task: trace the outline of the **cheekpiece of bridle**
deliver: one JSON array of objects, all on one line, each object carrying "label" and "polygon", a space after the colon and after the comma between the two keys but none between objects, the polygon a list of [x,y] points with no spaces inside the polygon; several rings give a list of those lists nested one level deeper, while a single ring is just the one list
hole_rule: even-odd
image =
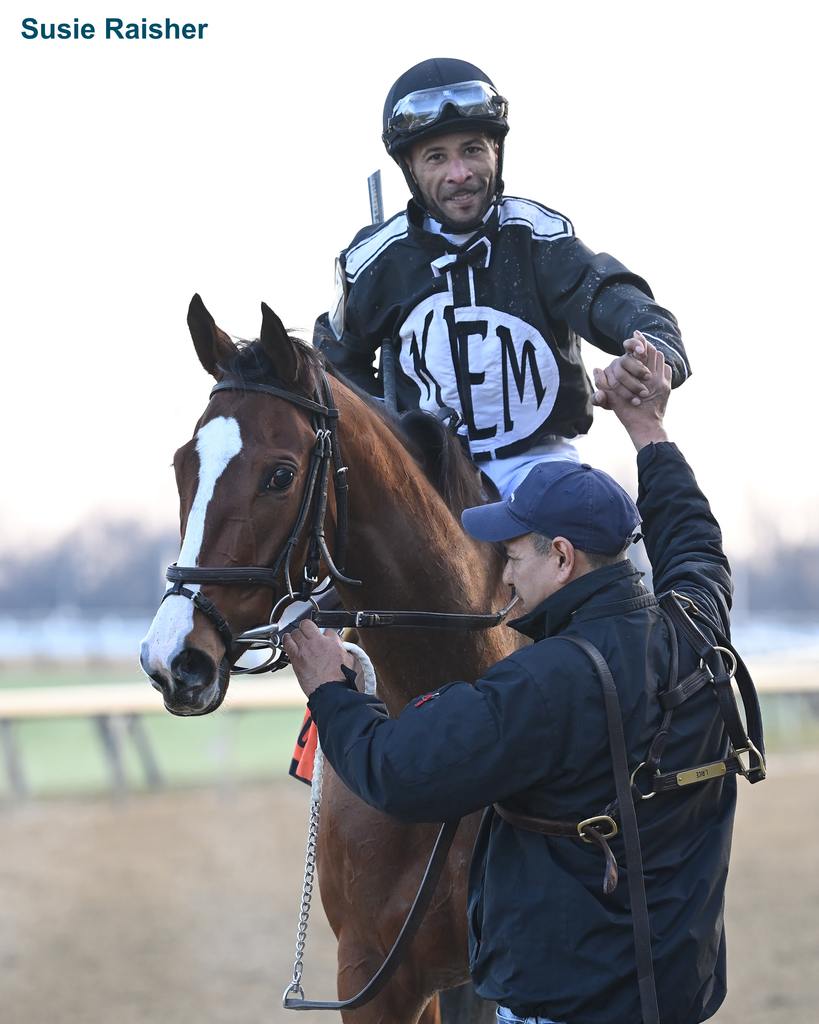
[{"label": "cheekpiece of bridle", "polygon": [[[213,387],[210,397],[222,391],[257,392],[281,399],[310,412],[315,438],[299,510],[289,536],[272,567],[252,566],[208,567],[170,565],[165,576],[172,585],[163,596],[163,600],[172,595],[186,597],[207,617],[219,634],[230,658],[237,642],[252,648],[271,649],[271,656],[264,664],[247,668],[234,667],[233,672],[256,673],[286,667],[280,646],[270,642],[269,637],[234,635],[227,620],[214,603],[199,591],[192,590],[184,584],[207,584],[278,587],[283,583],[287,592],[274,606],[270,620],[271,625],[286,605],[312,599],[318,588],[322,559],[331,581],[356,586],[362,583],[345,575],[343,569],[348,530],[348,500],[347,467],[342,464],[337,434],[338,413],[326,373],[321,369],[319,386],[313,399],[296,394],[282,386],[225,378]],[[325,536],[325,526],[331,465],[336,502],[335,559],[330,555]],[[307,550],[297,589],[293,586],[292,565],[295,550],[305,530],[308,534]]]}]

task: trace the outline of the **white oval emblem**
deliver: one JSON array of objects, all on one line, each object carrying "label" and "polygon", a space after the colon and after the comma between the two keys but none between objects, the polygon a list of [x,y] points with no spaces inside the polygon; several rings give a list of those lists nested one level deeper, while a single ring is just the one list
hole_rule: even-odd
[{"label": "white oval emblem", "polygon": [[[491,451],[530,437],[546,420],[554,407],[559,385],[559,371],[549,344],[536,328],[511,314],[482,306],[454,307],[450,294],[442,293],[427,298],[413,310],[400,329],[401,346],[400,359],[402,371],[417,383],[421,391],[420,406],[432,412],[447,406],[456,409],[468,427],[472,453]],[[455,367],[456,362],[462,386],[459,393]]]}]

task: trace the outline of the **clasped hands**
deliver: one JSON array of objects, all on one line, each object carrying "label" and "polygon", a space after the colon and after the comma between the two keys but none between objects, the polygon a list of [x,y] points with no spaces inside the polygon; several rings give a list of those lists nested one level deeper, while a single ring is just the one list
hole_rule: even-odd
[{"label": "clasped hands", "polygon": [[593,373],[595,388],[592,399],[594,405],[614,412],[627,430],[638,449],[648,443],[667,440],[663,426],[664,415],[671,388],[671,367],[666,364],[663,354],[639,331],[623,343],[624,353],[604,369],[594,368]]}]

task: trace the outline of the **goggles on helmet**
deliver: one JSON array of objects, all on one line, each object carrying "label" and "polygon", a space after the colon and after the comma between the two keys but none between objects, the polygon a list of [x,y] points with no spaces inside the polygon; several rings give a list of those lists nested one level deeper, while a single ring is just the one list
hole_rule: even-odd
[{"label": "goggles on helmet", "polygon": [[387,127],[388,131],[409,135],[436,122],[442,115],[446,106],[451,105],[465,118],[481,117],[500,120],[506,116],[508,109],[507,100],[498,94],[493,87],[483,81],[468,81],[446,86],[442,86],[415,91],[400,99],[393,109]]}]

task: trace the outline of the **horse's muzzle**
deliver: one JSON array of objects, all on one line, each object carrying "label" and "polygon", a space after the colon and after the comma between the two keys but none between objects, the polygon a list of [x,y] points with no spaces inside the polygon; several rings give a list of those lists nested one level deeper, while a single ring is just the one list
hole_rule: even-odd
[{"label": "horse's muzzle", "polygon": [[169,667],[169,675],[162,671],[146,672],[155,688],[162,694],[166,709],[172,714],[180,716],[196,716],[210,713],[220,706],[226,693],[230,669],[228,658],[223,658],[218,666],[210,655],[196,648],[185,648],[173,658]]}]

